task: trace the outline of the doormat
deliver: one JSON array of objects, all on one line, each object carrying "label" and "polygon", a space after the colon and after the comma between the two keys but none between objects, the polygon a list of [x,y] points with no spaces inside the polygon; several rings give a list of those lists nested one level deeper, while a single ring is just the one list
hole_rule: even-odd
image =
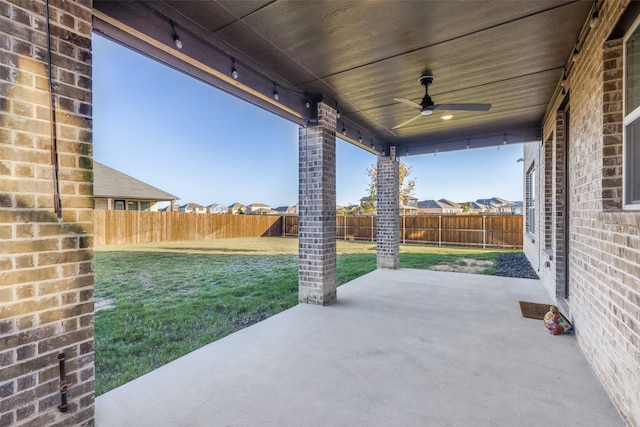
[{"label": "doormat", "polygon": [[543,320],[546,313],[550,311],[551,304],[544,304],[528,302],[523,301],[519,301],[520,306],[523,317],[536,319]]}]

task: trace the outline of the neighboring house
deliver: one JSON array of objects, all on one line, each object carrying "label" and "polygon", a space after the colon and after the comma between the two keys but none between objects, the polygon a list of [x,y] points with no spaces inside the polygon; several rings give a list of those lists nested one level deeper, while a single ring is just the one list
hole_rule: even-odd
[{"label": "neighboring house", "polygon": [[274,213],[282,215],[297,215],[297,205],[292,205],[294,206],[281,206],[274,209],[273,210]]},{"label": "neighboring house", "polygon": [[431,199],[418,202],[418,213],[423,215],[426,214],[440,214],[445,213],[445,209],[450,208],[451,207],[438,201]]},{"label": "neighboring house", "polygon": [[399,208],[401,215],[417,215],[419,210],[418,205],[418,199],[412,196],[408,196],[403,199],[400,203]]},{"label": "neighboring house", "polygon": [[336,214],[339,215],[347,215],[348,211],[347,207],[340,205],[336,205]]},{"label": "neighboring house", "polygon": [[462,205],[456,202],[454,202],[448,199],[439,199],[438,201],[446,205],[451,206],[451,212],[448,213],[458,213],[462,212]]},{"label": "neighboring house", "polygon": [[496,197],[488,199],[478,199],[477,203],[487,206],[486,212],[490,213],[507,214],[522,214],[522,202],[516,202],[510,201],[502,198]]},{"label": "neighboring house", "polygon": [[157,210],[160,212],[179,212],[179,205],[173,202],[172,203]]},{"label": "neighboring house", "polygon": [[[355,211],[352,207],[342,208],[351,214],[366,215],[364,214],[372,215],[376,215],[377,200],[375,200],[368,196],[360,199],[360,204]],[[399,202],[399,209],[400,215],[418,215],[418,199],[409,195]]]},{"label": "neighboring house", "polygon": [[197,213],[199,214],[208,213],[208,212],[207,208],[203,206],[196,203],[189,203],[182,205],[178,208],[178,212],[187,213]]},{"label": "neighboring house", "polygon": [[376,215],[377,205],[377,200],[367,196],[361,198],[359,202],[360,202],[358,211],[360,215],[361,214]]},{"label": "neighboring house", "polygon": [[477,202],[471,201],[467,202],[464,202],[461,206],[461,207],[464,213],[466,208],[467,212],[465,213],[475,213],[479,214],[487,212],[488,208],[486,205]]},{"label": "neighboring house", "polygon": [[456,214],[462,212],[462,207],[457,203],[449,201],[445,199],[438,200],[426,200],[418,202],[418,214]]},{"label": "neighboring house", "polygon": [[94,181],[93,185],[94,197],[94,205],[95,209],[107,210],[127,210],[158,211],[158,202],[168,202],[173,203],[178,197],[116,170],[98,162],[94,161]]},{"label": "neighboring house", "polygon": [[376,214],[375,210],[373,213],[366,213],[361,205],[350,205],[346,207],[345,208],[348,216],[349,215],[374,215]]},{"label": "neighboring house", "polygon": [[214,203],[207,206],[206,207],[208,213],[215,214],[224,214],[228,213],[228,207],[220,204]]},{"label": "neighboring house", "polygon": [[477,202],[486,206],[487,208],[485,212],[488,213],[501,213],[501,209],[504,205],[512,203],[510,201],[496,197],[486,199],[477,199]]},{"label": "neighboring house", "polygon": [[267,215],[271,213],[272,211],[271,207],[265,204],[259,203],[255,203],[253,204],[247,205],[245,213],[247,214],[256,215]]},{"label": "neighboring house", "polygon": [[247,207],[244,205],[240,203],[236,202],[228,207],[228,213],[233,214],[242,214],[246,213]]},{"label": "neighboring house", "polygon": [[504,205],[512,203],[511,201],[497,197],[492,197],[494,198],[484,199],[478,199],[476,200],[479,204],[499,206]]},{"label": "neighboring house", "polygon": [[340,216],[345,216],[350,215],[348,216],[365,215],[370,215],[372,214],[367,214],[364,212],[364,208],[360,205],[352,205],[354,204],[347,206],[336,205],[336,214]]},{"label": "neighboring house", "polygon": [[507,214],[518,215],[522,215],[523,211],[523,202],[521,201],[515,201],[501,207],[501,213]]}]

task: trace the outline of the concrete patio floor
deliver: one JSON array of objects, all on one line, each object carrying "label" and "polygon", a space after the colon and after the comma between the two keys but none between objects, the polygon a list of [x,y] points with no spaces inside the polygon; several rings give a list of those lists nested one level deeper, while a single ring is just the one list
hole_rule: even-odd
[{"label": "concrete patio floor", "polygon": [[551,336],[541,321],[521,317],[518,300],[546,303],[552,302],[539,281],[421,270],[404,269],[398,270],[377,270],[338,288],[338,303],[328,307],[300,305],[204,347],[96,399],[96,427],[149,426],[483,426],[621,426],[625,425],[578,347],[575,336]]}]

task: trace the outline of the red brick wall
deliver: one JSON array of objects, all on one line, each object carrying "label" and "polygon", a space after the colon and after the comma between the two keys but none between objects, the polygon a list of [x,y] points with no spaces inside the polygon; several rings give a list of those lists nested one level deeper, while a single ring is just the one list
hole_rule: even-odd
[{"label": "red brick wall", "polygon": [[[61,219],[57,214],[54,202],[54,176],[51,151],[52,143],[45,6],[43,1],[0,1],[0,361],[0,425],[66,426],[92,424],[94,411],[93,334],[92,176],[91,93],[91,1],[55,0],[50,1],[51,50],[59,171],[58,175],[61,205]],[[61,352],[66,355],[67,383],[73,383],[68,392],[69,410],[64,414],[56,408],[60,404],[58,356]]]}]

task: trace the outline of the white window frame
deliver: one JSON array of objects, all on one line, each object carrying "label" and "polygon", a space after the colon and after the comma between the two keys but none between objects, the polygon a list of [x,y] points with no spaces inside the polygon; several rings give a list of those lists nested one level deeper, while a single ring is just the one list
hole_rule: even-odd
[{"label": "white window frame", "polygon": [[[640,202],[632,203],[628,203],[628,189],[630,177],[628,167],[629,162],[627,157],[629,156],[627,140],[626,136],[627,130],[627,126],[631,124],[636,120],[640,118],[640,106],[636,107],[632,112],[626,115],[626,102],[627,82],[626,69],[627,47],[627,42],[630,37],[640,25],[640,17],[638,17],[625,36],[623,40],[623,94],[622,98],[623,102],[623,131],[622,164],[623,177],[622,181],[623,209],[636,210],[640,210]],[[637,173],[640,173],[640,167],[638,167]]]}]

